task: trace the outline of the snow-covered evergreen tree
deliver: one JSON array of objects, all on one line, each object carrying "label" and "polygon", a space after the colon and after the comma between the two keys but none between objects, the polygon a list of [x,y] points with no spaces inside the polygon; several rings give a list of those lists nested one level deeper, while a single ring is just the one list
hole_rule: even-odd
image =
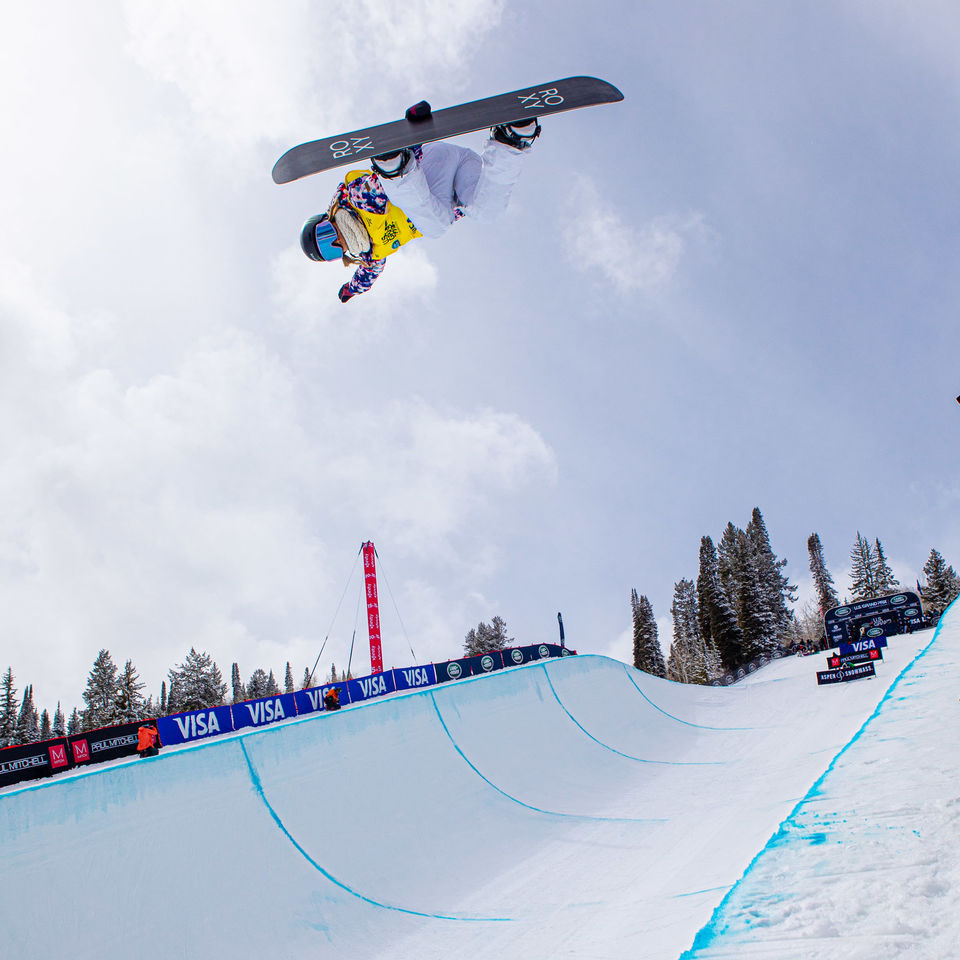
[{"label": "snow-covered evergreen tree", "polygon": [[164,680],[161,684],[161,688],[159,706],[160,715],[164,716],[168,714],[169,710],[166,681]]},{"label": "snow-covered evergreen tree", "polygon": [[633,664],[635,668],[659,677],[665,677],[666,671],[662,650],[659,642],[657,625],[649,599],[645,596],[638,596],[637,590],[631,589],[631,604],[633,624]]},{"label": "snow-covered evergreen tree", "polygon": [[[718,564],[716,550],[710,537],[706,536],[701,539],[700,560],[700,571],[697,584],[698,598],[700,605],[701,635],[713,642],[726,669],[734,669],[744,662],[743,651],[743,636],[734,611],[719,581]],[[708,624],[707,631],[703,631],[704,620]]]},{"label": "snow-covered evergreen tree", "polygon": [[183,663],[168,672],[171,683],[170,701],[176,693],[176,712],[185,712],[218,706],[224,702],[227,686],[217,665],[207,652],[199,653],[192,646]]},{"label": "snow-covered evergreen tree", "polygon": [[39,740],[45,740],[50,739],[52,734],[52,725],[50,716],[48,711],[45,707],[41,714],[40,719]]},{"label": "snow-covered evergreen tree", "polygon": [[464,642],[465,656],[474,656],[495,650],[501,650],[515,643],[515,639],[507,636],[507,630],[505,622],[500,616],[494,616],[490,624],[481,621],[476,628],[472,628],[466,635]]},{"label": "snow-covered evergreen tree", "polygon": [[292,669],[289,661],[287,661],[285,671],[284,692],[285,694],[294,693],[295,691],[294,679]]},{"label": "snow-covered evergreen tree", "polygon": [[82,721],[78,709],[74,706],[67,724],[66,733],[69,736],[82,732]]},{"label": "snow-covered evergreen tree", "polygon": [[741,654],[743,662],[748,662],[765,652],[772,650],[778,645],[777,634],[777,625],[774,615],[769,609],[760,578],[754,548],[746,532],[739,531],[736,538],[734,561],[734,576],[739,585],[736,611],[738,624],[742,634]]},{"label": "snow-covered evergreen tree", "polygon": [[856,541],[851,551],[850,557],[852,565],[850,574],[852,598],[854,602],[879,596],[876,585],[877,561],[875,551],[866,538],[858,531]]},{"label": "snow-covered evergreen tree", "polygon": [[927,614],[938,616],[950,605],[960,592],[960,578],[952,566],[948,566],[942,555],[935,549],[931,549],[931,553],[923,568],[925,582],[922,589],[924,610]]},{"label": "snow-covered evergreen tree", "polygon": [[52,724],[52,737],[62,737],[66,735],[66,721],[59,701],[58,701]]},{"label": "snow-covered evergreen tree", "polygon": [[834,581],[825,564],[821,539],[817,533],[812,533],[808,539],[807,543],[810,560],[810,568],[817,594],[821,619],[829,610],[840,605],[840,599],[834,587]]},{"label": "snow-covered evergreen tree", "polygon": [[82,713],[83,730],[90,730],[110,725],[117,722],[116,702],[118,693],[117,680],[117,668],[109,651],[102,648],[95,659],[87,681],[87,686],[82,696],[86,706]]},{"label": "snow-covered evergreen tree", "polygon": [[9,667],[0,680],[0,748],[14,745],[17,725],[17,692],[14,682],[13,667]]},{"label": "snow-covered evergreen tree", "polygon": [[38,714],[34,704],[32,684],[26,686],[17,721],[17,726],[15,735],[16,743],[23,744],[35,742],[39,739],[40,727]]},{"label": "snow-covered evergreen tree", "polygon": [[268,676],[266,696],[274,696],[279,695],[280,689],[276,679],[272,670],[271,669]]},{"label": "snow-covered evergreen tree", "polygon": [[301,689],[308,689],[312,681],[312,677],[311,672],[309,667],[305,667],[304,674],[301,686]]},{"label": "snow-covered evergreen tree", "polygon": [[263,668],[257,667],[246,684],[246,699],[255,699],[264,697],[269,695],[269,678],[267,673]]},{"label": "snow-covered evergreen tree", "polygon": [[740,585],[737,567],[738,545],[739,537],[745,532],[735,526],[732,522],[728,522],[717,546],[717,570],[721,587],[732,607],[736,610],[739,604],[739,595]]},{"label": "snow-covered evergreen tree", "polygon": [[683,579],[674,586],[674,595],[671,611],[673,619],[673,639],[667,664],[667,678],[678,682],[705,684],[720,676],[723,672],[719,656],[713,644],[701,636],[696,586],[691,580]]},{"label": "snow-covered evergreen tree", "polygon": [[885,557],[880,540],[876,538],[875,543],[876,569],[875,574],[875,588],[878,596],[884,596],[897,592],[900,588],[900,582],[895,576]]},{"label": "snow-covered evergreen tree", "polygon": [[145,702],[142,692],[145,685],[141,680],[132,660],[128,659],[117,677],[116,690],[116,723],[130,723],[138,721],[145,717]]},{"label": "snow-covered evergreen tree", "polygon": [[750,544],[757,570],[758,578],[764,610],[772,619],[775,636],[778,640],[784,639],[788,634],[793,615],[788,605],[796,602],[796,585],[790,583],[783,571],[787,564],[787,559],[778,559],[772,548],[764,520],[759,507],[755,507],[746,529],[746,534]]},{"label": "snow-covered evergreen tree", "polygon": [[247,699],[246,691],[243,683],[241,679],[238,663],[233,662],[231,672],[232,696],[232,702],[236,704],[241,702]]}]

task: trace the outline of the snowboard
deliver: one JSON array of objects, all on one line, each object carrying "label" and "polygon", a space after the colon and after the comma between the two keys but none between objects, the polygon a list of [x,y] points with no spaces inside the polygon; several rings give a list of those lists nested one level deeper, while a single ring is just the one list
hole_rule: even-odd
[{"label": "snowboard", "polygon": [[278,184],[288,183],[306,176],[404,148],[469,133],[493,126],[600,104],[621,101],[624,95],[611,84],[599,78],[579,76],[563,79],[438,110],[423,118],[402,119],[298,145],[283,154],[273,167],[272,178]]}]

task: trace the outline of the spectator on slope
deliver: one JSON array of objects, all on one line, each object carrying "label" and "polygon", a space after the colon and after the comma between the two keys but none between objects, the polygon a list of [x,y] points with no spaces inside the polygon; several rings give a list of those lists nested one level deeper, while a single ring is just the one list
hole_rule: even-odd
[{"label": "spectator on slope", "polygon": [[331,687],[324,695],[323,700],[326,710],[336,710],[340,709],[339,690],[337,687]]},{"label": "spectator on slope", "polygon": [[159,752],[161,746],[158,728],[154,721],[142,724],[138,729],[138,741],[137,748],[141,758],[156,756]]}]

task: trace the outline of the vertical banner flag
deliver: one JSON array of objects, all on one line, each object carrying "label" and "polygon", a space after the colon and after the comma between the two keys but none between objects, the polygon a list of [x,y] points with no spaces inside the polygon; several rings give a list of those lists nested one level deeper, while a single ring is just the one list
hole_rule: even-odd
[{"label": "vertical banner flag", "polygon": [[371,674],[377,674],[383,671],[377,586],[375,559],[375,548],[372,541],[367,541],[362,544],[370,653]]}]

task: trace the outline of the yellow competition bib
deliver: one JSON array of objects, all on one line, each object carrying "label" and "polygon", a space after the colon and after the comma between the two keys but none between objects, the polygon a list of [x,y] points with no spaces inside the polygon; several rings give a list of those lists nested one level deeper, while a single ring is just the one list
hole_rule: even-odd
[{"label": "yellow competition bib", "polygon": [[[388,201],[385,213],[380,215],[351,207],[353,211],[363,222],[369,234],[372,244],[370,254],[374,259],[382,259],[398,250],[401,246],[411,240],[422,236],[402,210]],[[352,170],[344,177],[344,182],[348,184],[362,176],[372,173],[367,170]]]}]

